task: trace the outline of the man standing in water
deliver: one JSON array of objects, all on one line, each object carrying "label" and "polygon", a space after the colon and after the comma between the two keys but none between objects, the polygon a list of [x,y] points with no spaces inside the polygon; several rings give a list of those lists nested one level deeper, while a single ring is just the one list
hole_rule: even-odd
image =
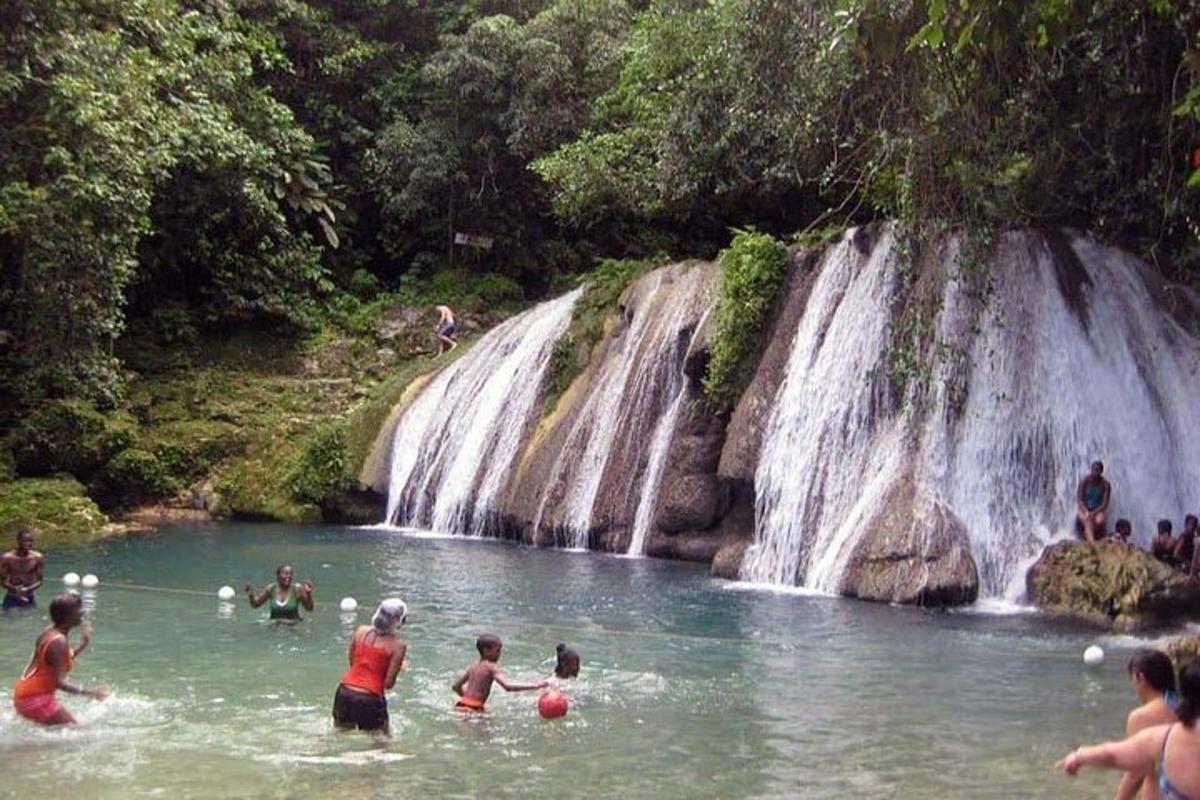
[{"label": "man standing in water", "polygon": [[33,608],[35,604],[34,593],[43,583],[44,564],[45,560],[43,554],[33,549],[34,533],[29,529],[22,529],[16,536],[17,545],[15,549],[5,552],[0,558],[0,581],[6,593],[2,605],[3,609],[24,608]]},{"label": "man standing in water", "polygon": [[439,343],[438,355],[457,347],[458,343],[455,337],[456,327],[454,316],[450,308],[444,305],[437,305],[436,310],[440,313],[436,333]]},{"label": "man standing in water", "polygon": [[1089,474],[1084,477],[1077,488],[1078,520],[1085,538],[1090,543],[1094,543],[1097,539],[1105,536],[1106,515],[1111,496],[1111,484],[1102,477],[1104,468],[1102,462],[1096,461],[1091,464]]}]

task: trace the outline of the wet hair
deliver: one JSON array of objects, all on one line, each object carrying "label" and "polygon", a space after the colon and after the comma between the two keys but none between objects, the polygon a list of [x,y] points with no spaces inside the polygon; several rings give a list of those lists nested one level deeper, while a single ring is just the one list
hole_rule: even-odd
[{"label": "wet hair", "polygon": [[1200,714],[1200,659],[1193,659],[1182,669],[1179,675],[1178,688],[1180,696],[1180,703],[1176,711],[1179,719],[1188,729],[1192,728]]},{"label": "wet hair", "polygon": [[500,639],[496,634],[486,633],[481,635],[477,638],[476,645],[477,650],[481,656],[487,651],[503,645]]},{"label": "wet hair", "polygon": [[1157,530],[1159,534],[1168,533],[1168,534],[1172,532],[1172,522],[1168,519],[1160,519],[1157,523]]},{"label": "wet hair", "polygon": [[1200,520],[1198,520],[1197,516],[1193,514],[1189,514],[1185,516],[1184,522],[1185,528],[1191,526],[1195,526],[1200,524]]},{"label": "wet hair", "polygon": [[1141,673],[1148,684],[1158,692],[1163,693],[1176,690],[1176,678],[1173,664],[1167,655],[1158,650],[1146,648],[1142,648],[1135,651],[1128,662],[1127,669],[1130,676]]},{"label": "wet hair", "polygon": [[573,662],[578,670],[580,659],[579,655],[574,649],[566,647],[565,643],[559,643],[556,648],[556,659],[555,674],[559,677],[565,677],[566,667]]},{"label": "wet hair", "polygon": [[1115,530],[1119,533],[1124,532],[1124,535],[1130,535],[1132,531],[1130,520],[1122,518],[1115,523]]},{"label": "wet hair", "polygon": [[49,613],[53,624],[57,626],[66,623],[75,612],[82,607],[82,600],[80,596],[71,592],[64,592],[52,600],[49,607]]},{"label": "wet hair", "polygon": [[1103,462],[1097,460],[1091,463],[1091,468],[1093,471],[1097,471],[1102,475],[1104,468]]}]

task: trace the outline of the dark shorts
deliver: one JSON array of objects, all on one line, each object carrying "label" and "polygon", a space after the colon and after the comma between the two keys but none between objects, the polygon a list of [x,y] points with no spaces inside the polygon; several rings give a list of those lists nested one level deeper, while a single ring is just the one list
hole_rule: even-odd
[{"label": "dark shorts", "polygon": [[6,610],[11,609],[31,609],[36,607],[35,597],[30,593],[22,597],[6,593],[2,603],[2,608]]},{"label": "dark shorts", "polygon": [[352,725],[360,730],[386,730],[389,723],[386,699],[381,696],[351,690],[339,684],[333,703],[333,719],[338,726],[348,727]]},{"label": "dark shorts", "polygon": [[439,326],[437,330],[437,336],[451,337],[456,333],[456,324],[450,323]]}]

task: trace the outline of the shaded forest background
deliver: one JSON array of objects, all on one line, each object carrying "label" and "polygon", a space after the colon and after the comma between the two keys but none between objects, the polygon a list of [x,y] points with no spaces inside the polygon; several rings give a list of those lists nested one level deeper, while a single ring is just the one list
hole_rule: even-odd
[{"label": "shaded forest background", "polygon": [[[0,402],[7,425],[47,399],[80,398],[107,409],[121,405],[129,379],[121,342],[136,332],[170,343],[248,327],[299,338],[330,322],[351,326],[362,307],[381,295],[466,292],[492,304],[538,299],[609,258],[713,256],[736,228],[755,227],[787,240],[817,239],[848,224],[894,218],[916,238],[953,227],[985,241],[996,231],[1020,226],[1073,225],[1145,256],[1170,282],[1197,282],[1197,168],[1200,164],[1200,12],[1192,4],[1155,0],[211,0],[9,0],[0,7]],[[456,232],[489,238],[491,249],[453,245]]]}]

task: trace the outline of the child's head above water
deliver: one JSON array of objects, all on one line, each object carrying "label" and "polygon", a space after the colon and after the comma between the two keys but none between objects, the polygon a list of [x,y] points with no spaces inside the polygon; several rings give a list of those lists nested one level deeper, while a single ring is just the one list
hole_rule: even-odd
[{"label": "child's head above water", "polygon": [[502,643],[499,637],[494,634],[488,633],[480,635],[477,639],[476,646],[481,658],[490,661],[498,661],[502,648]]},{"label": "child's head above water", "polygon": [[555,675],[559,678],[572,678],[578,676],[580,665],[580,658],[578,653],[574,650],[568,647],[563,643],[559,643],[556,648],[556,660]]}]

